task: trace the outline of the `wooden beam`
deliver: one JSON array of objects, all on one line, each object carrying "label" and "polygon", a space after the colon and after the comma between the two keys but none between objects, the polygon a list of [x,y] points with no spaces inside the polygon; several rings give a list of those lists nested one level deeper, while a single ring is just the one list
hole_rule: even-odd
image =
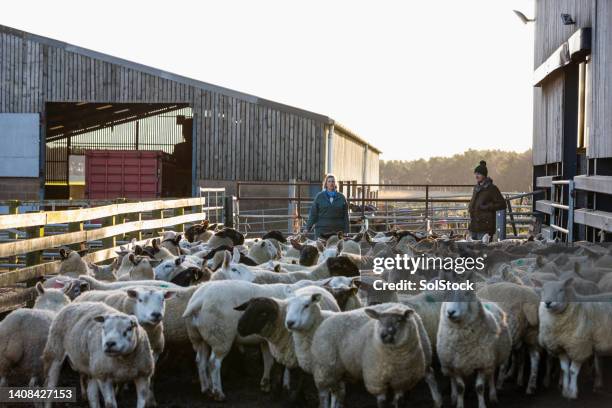
[{"label": "wooden beam", "polygon": [[575,176],[574,181],[575,189],[586,191],[596,192],[597,193],[612,194],[612,176],[597,176],[599,175],[587,176],[582,175],[580,176]]},{"label": "wooden beam", "polygon": [[108,216],[157,210],[202,205],[203,199],[200,197],[171,200],[159,200],[153,201],[135,202],[123,204],[115,204],[99,207],[87,208],[71,210],[34,213],[11,215],[0,215],[0,229],[22,228],[41,225],[78,222],[95,219],[103,218]]},{"label": "wooden beam", "polygon": [[[99,240],[136,231],[149,230],[160,230],[166,227],[203,220],[204,214],[199,213],[195,213],[175,217],[129,222],[96,229],[92,230],[72,232],[45,237],[41,236],[36,238],[16,241],[0,244],[0,257],[5,257],[33,252],[66,245]],[[40,229],[40,227],[31,227],[35,229]]]},{"label": "wooden beam", "polygon": [[568,40],[559,46],[540,66],[535,69],[533,82],[534,86],[538,87],[553,73],[571,63],[584,60],[586,56],[591,53],[591,27],[584,27],[578,29]]},{"label": "wooden beam", "polygon": [[574,223],[585,225],[606,231],[607,232],[612,232],[612,212],[608,212],[597,210],[582,209],[578,209],[574,211]]},{"label": "wooden beam", "polygon": [[552,202],[548,200],[539,200],[535,202],[535,207],[536,211],[538,211],[551,215],[554,213],[554,207],[552,206]]}]

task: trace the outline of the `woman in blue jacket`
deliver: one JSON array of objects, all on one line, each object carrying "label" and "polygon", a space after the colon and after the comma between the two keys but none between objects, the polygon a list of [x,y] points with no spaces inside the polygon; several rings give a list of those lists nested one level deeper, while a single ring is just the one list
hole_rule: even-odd
[{"label": "woman in blue jacket", "polygon": [[349,228],[348,204],[344,195],[336,190],[336,180],[334,174],[328,174],[325,178],[323,184],[323,190],[316,195],[310,208],[308,220],[303,232],[309,232],[314,225],[315,231],[315,238],[319,238],[321,234],[330,233],[334,233],[341,231],[348,233]]}]

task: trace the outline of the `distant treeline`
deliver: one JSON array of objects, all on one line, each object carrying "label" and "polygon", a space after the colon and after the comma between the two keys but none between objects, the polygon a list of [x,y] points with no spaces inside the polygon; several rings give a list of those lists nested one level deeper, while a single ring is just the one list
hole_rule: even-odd
[{"label": "distant treeline", "polygon": [[486,160],[490,176],[502,191],[530,191],[532,182],[532,151],[528,150],[522,153],[494,150],[469,150],[461,154],[457,154],[450,157],[433,157],[427,160],[422,159],[410,161],[392,160],[388,161],[380,160],[380,178],[382,183],[424,184],[470,184],[474,182],[473,173],[474,168],[479,164],[480,160]]}]

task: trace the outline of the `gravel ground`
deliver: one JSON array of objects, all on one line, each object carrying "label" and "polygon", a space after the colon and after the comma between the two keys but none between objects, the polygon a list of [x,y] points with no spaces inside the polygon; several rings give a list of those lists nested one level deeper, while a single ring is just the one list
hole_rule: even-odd
[{"label": "gravel ground", "polygon": [[[167,360],[160,365],[155,384],[155,392],[159,407],[178,408],[186,407],[279,408],[292,407],[278,390],[265,395],[258,387],[261,370],[258,352],[254,349],[243,354],[233,351],[223,364],[223,384],[227,399],[224,403],[212,402],[200,393],[194,360],[173,361],[171,366]],[[596,394],[591,391],[592,386],[591,377],[585,370],[581,376],[580,396],[578,401],[569,401],[561,397],[560,392],[557,388],[545,389],[540,385],[536,395],[528,396],[516,386],[508,383],[499,394],[499,408],[612,408],[612,364],[608,361],[604,375],[605,391]],[[362,384],[348,384],[347,393],[346,408],[376,408],[375,398],[367,393]],[[432,407],[432,402],[428,389],[423,382],[408,395],[404,406],[417,408]],[[135,407],[134,391],[131,389],[120,394],[118,398],[119,407]],[[64,386],[78,386],[78,377],[66,367],[62,375]],[[439,383],[444,396],[444,407],[451,407],[449,385],[446,379],[439,377]],[[314,386],[311,383],[308,397],[301,400],[300,406],[309,407],[317,407]],[[476,397],[470,386],[466,398],[466,408],[477,407]],[[86,407],[87,403],[82,402],[60,405],[64,407]],[[13,407],[25,407],[21,404]]]}]

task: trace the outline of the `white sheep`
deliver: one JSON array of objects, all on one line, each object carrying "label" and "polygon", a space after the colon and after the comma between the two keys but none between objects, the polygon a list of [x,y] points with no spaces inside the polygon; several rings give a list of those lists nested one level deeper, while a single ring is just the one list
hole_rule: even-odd
[{"label": "white sheep", "polygon": [[[243,281],[224,280],[226,281],[213,281],[200,285],[189,301],[186,309],[183,314],[191,342],[195,351],[202,393],[208,393],[216,400],[222,400],[226,397],[223,392],[221,380],[221,365],[236,340],[240,344],[264,344],[259,337],[254,339],[250,336],[243,339],[237,335],[237,326],[241,313],[233,309],[254,297],[271,297],[283,299],[291,295],[294,288],[290,285],[282,284],[261,285]],[[269,371],[272,363],[264,358],[264,375],[261,382],[261,387],[265,390],[269,390]],[[269,353],[266,346],[262,351]]]},{"label": "white sheep", "polygon": [[[234,308],[234,310],[244,312],[238,322],[237,330],[240,336],[259,335],[269,343],[271,354],[277,362],[289,368],[293,368],[298,365],[290,333],[285,326],[285,322],[288,300],[278,299],[267,297],[255,297]],[[293,296],[299,296],[303,295],[320,298],[321,307],[325,310],[339,312],[340,308],[331,294],[323,288],[315,286],[307,286],[302,288],[295,290]]]},{"label": "white sheep", "polygon": [[379,407],[385,405],[388,391],[394,392],[394,405],[398,407],[403,395],[424,378],[429,386],[436,407],[442,406],[442,398],[439,392],[432,368],[432,354],[429,340],[418,314],[403,304],[384,304],[368,308],[333,314],[323,321],[314,335],[311,348],[313,376],[319,393],[320,407],[329,407],[328,394],[341,407],[343,403],[345,394],[343,378],[362,379],[368,392],[376,396]]},{"label": "white sheep", "polygon": [[103,282],[89,276],[80,276],[80,280],[89,284],[90,290],[113,290],[139,286],[152,287],[156,287],[168,289],[180,289],[181,287],[170,282],[155,280],[118,281],[116,282]]},{"label": "white sheep", "polygon": [[502,309],[492,302],[484,303],[479,300],[473,291],[453,292],[452,301],[444,303],[441,308],[440,321],[437,337],[437,353],[443,374],[451,377],[452,390],[451,395],[452,402],[459,408],[463,408],[465,386],[464,379],[476,373],[476,390],[478,397],[479,408],[486,408],[484,395],[486,381],[489,385],[489,397],[492,402],[497,402],[497,397],[495,381],[495,370],[508,360],[512,346],[510,334],[506,322],[506,316]]},{"label": "white sheep", "polygon": [[281,259],[282,254],[280,250],[271,239],[262,239],[252,245],[248,252],[248,256],[252,259],[258,264],[262,264],[271,260]]},{"label": "white sheep", "polygon": [[602,379],[597,357],[612,354],[612,293],[585,296],[577,294],[572,286],[573,277],[562,281],[545,283],[541,292],[541,302],[539,308],[539,342],[547,351],[559,357],[562,373],[562,395],[567,398],[576,399],[578,395],[578,385],[577,380],[582,364],[593,356],[596,358],[596,369],[595,388],[602,388]]},{"label": "white sheep", "polygon": [[[57,386],[61,369],[65,359],[69,359],[72,368],[87,379],[87,395],[91,405],[96,407],[99,400],[98,391],[102,394],[106,407],[116,407],[114,384],[121,383],[134,382],[137,394],[137,408],[144,408],[146,402],[151,396],[149,390],[151,377],[154,370],[154,361],[146,332],[139,326],[136,318],[120,312],[100,302],[84,302],[71,304],[63,308],[53,320],[43,355],[47,379],[45,387],[52,388]],[[44,405],[51,408],[51,400]]]},{"label": "white sheep", "polygon": [[142,256],[131,253],[124,257],[120,266],[117,272],[117,281],[136,280],[142,280],[155,279],[155,274],[147,256]]},{"label": "white sheep", "polygon": [[23,308],[13,311],[0,322],[0,387],[8,387],[8,375],[16,375],[29,378],[29,388],[39,384],[44,377],[43,364],[41,358],[45,345],[50,326],[57,312],[70,303],[70,299],[65,295],[64,291],[56,289],[45,289],[41,283],[37,283],[36,288],[38,295],[33,309]]},{"label": "white sheep", "polygon": [[93,302],[97,301],[102,302],[126,314],[135,316],[142,327],[146,330],[154,357],[156,361],[164,349],[165,340],[163,334],[163,325],[162,321],[165,313],[165,301],[173,296],[176,293],[172,291],[140,287],[135,287],[124,290],[119,290],[105,291],[99,290],[86,292],[75,300],[75,302]]},{"label": "white sheep", "polygon": [[57,273],[58,274],[67,276],[77,278],[82,275],[91,275],[87,264],[84,259],[82,259],[79,252],[64,248],[60,248],[59,252],[61,260]]},{"label": "white sheep", "polygon": [[335,257],[329,258],[321,264],[311,267],[306,267],[301,271],[296,271],[284,273],[280,273],[263,270],[255,270],[245,265],[232,262],[232,255],[226,251],[222,268],[213,274],[211,280],[242,280],[260,284],[277,283],[284,283],[288,284],[295,283],[302,280],[318,280],[335,276],[359,276],[359,269],[350,259],[343,257]]},{"label": "white sheep", "polygon": [[[528,350],[530,358],[530,373],[526,394],[533,394],[536,388],[541,349],[538,342],[538,328],[539,324],[538,315],[539,297],[533,289],[523,286],[508,282],[500,282],[485,286],[477,291],[477,296],[483,300],[494,301],[506,313],[509,330],[512,338],[512,346],[518,361],[518,385],[523,386],[524,358],[520,351],[524,347]],[[503,376],[499,375],[498,384],[503,383]]]}]

